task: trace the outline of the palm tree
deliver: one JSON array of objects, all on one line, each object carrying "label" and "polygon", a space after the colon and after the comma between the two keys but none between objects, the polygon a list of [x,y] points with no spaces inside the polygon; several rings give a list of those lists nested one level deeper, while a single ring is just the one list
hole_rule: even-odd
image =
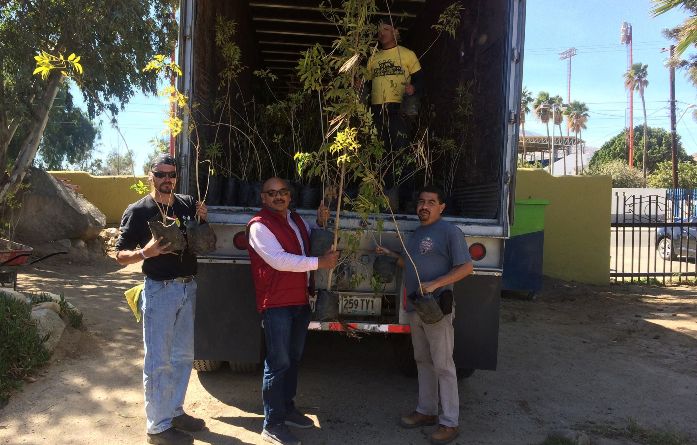
[{"label": "palm tree", "polygon": [[575,133],[575,171],[578,175],[579,154],[578,156],[578,143],[582,130],[587,128],[586,126],[589,116],[588,112],[589,110],[586,104],[578,101],[574,101],[563,111],[567,118],[567,127]]},{"label": "palm tree", "polygon": [[534,100],[530,91],[525,87],[524,87],[521,94],[520,103],[520,121],[521,129],[523,136],[523,159],[525,162],[526,156],[526,140],[525,127],[526,115],[531,112],[530,105]]},{"label": "palm tree", "polygon": [[[564,106],[562,97],[558,95],[550,98],[550,103],[552,108],[553,124],[552,143],[553,155],[553,159],[556,159],[556,152],[554,144],[554,124],[559,128],[559,134],[561,139],[562,135],[561,125],[563,121],[563,114]],[[566,175],[566,156],[565,149],[562,143],[563,161],[564,175]]]},{"label": "palm tree", "polygon": [[629,90],[634,90],[638,91],[642,101],[644,120],[644,124],[642,164],[644,181],[646,181],[647,171],[647,117],[644,92],[649,83],[647,77],[648,76],[647,71],[648,66],[640,63],[636,63],[625,73],[624,78],[625,87]]},{"label": "palm tree", "polygon": [[533,106],[534,111],[538,119],[547,126],[547,133],[548,147],[550,155],[550,172],[551,170],[552,163],[551,154],[551,147],[549,144],[550,139],[549,131],[550,109],[551,109],[550,102],[550,96],[548,92],[543,91],[539,92],[537,97],[534,101]]}]

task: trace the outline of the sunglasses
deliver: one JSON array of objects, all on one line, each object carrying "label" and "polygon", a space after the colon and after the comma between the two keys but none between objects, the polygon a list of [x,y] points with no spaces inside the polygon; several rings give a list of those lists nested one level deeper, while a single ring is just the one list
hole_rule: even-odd
[{"label": "sunglasses", "polygon": [[170,172],[152,171],[154,177],[161,179],[166,177],[172,179],[178,178],[177,177],[177,172],[175,171]]},{"label": "sunglasses", "polygon": [[262,192],[269,196],[270,198],[274,198],[278,196],[285,197],[290,195],[290,190],[286,189],[281,189],[279,190],[270,190]]}]

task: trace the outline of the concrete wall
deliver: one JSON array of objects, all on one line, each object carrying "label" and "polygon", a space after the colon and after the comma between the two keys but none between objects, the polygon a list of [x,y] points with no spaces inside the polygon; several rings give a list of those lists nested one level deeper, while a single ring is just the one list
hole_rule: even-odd
[{"label": "concrete wall", "polygon": [[69,184],[77,187],[77,191],[104,213],[108,225],[118,225],[127,206],[143,197],[129,188],[140,179],[147,184],[147,176],[93,176],[86,172],[60,171],[48,172],[58,179],[63,180]]},{"label": "concrete wall", "polygon": [[565,280],[597,284],[605,284],[609,282],[610,259],[610,234],[609,221],[612,185],[610,176],[577,176],[553,177],[543,170],[519,169],[517,174],[516,199],[546,199],[551,203],[546,207],[545,218],[544,262],[543,269],[544,275]]}]

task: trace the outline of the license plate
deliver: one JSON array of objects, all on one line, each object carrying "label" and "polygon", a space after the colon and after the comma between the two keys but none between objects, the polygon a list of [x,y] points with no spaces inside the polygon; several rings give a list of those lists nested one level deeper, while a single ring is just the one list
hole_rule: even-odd
[{"label": "license plate", "polygon": [[340,301],[340,312],[341,314],[377,316],[381,315],[382,297],[362,296],[352,296],[342,295]]}]

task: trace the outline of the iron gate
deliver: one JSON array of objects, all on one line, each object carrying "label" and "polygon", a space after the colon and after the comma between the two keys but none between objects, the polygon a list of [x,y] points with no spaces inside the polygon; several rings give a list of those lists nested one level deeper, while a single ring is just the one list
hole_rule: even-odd
[{"label": "iron gate", "polygon": [[697,268],[695,261],[697,254],[697,227],[696,206],[697,190],[689,189],[668,189],[662,194],[642,195],[615,192],[611,225],[611,266],[610,277],[616,281],[636,281],[649,282],[653,280],[668,281],[680,281],[697,276]]}]

